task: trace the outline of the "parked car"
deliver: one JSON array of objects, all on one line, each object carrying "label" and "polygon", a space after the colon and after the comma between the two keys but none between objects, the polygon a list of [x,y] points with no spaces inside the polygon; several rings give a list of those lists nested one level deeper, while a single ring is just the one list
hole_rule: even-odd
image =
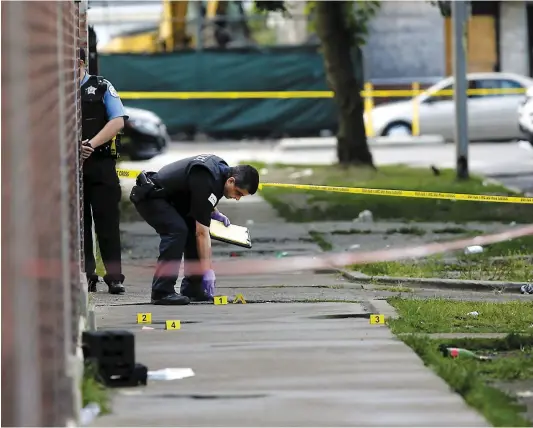
[{"label": "parked car", "polygon": [[[524,98],[524,93],[528,88],[533,87],[533,79],[519,74],[490,72],[492,73],[471,73],[467,75],[468,89],[511,89],[524,90],[524,92],[513,94],[469,95],[467,99],[469,131],[469,138],[473,141],[484,141],[513,140],[520,139],[523,135],[517,123],[516,113]],[[455,123],[455,109],[453,95],[438,95],[438,91],[453,89],[454,76],[442,80],[429,88],[421,94],[413,99],[384,104],[373,109],[371,113],[371,120],[375,136],[404,136],[412,134],[413,112],[413,100],[419,102],[419,126],[421,135],[439,135],[448,141],[454,141]]]},{"label": "parked car", "polygon": [[130,117],[126,120],[121,139],[122,145],[122,153],[127,156],[132,160],[148,160],[161,153],[165,150],[169,143],[170,139],[166,127],[161,118],[151,111],[142,109],[125,106],[125,112]]},{"label": "parked car", "polygon": [[518,125],[520,130],[526,137],[531,138],[533,135],[533,87],[528,89],[522,103],[518,106]]}]

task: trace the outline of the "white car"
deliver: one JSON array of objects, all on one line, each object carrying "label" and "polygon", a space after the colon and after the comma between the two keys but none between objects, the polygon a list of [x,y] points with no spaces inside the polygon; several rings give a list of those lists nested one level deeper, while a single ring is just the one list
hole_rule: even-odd
[{"label": "white car", "polygon": [[[469,95],[467,100],[469,131],[469,140],[477,141],[517,140],[523,137],[516,119],[517,112],[525,97],[524,93],[528,88],[533,87],[533,78],[511,73],[469,73],[467,77],[469,89],[513,89],[520,93],[507,94]],[[414,100],[418,103],[418,110],[420,135],[438,135],[449,141],[454,141],[455,123],[455,109],[453,95],[437,95],[437,91],[448,90],[453,90],[454,77],[448,77],[434,85],[413,99],[379,105],[371,111],[371,123],[367,122],[369,118],[365,115],[367,126],[371,124],[375,136],[403,136],[412,135],[413,111]]]},{"label": "white car", "polygon": [[533,87],[527,90],[525,98],[518,108],[518,121],[520,130],[527,135],[533,134]]},{"label": "white car", "polygon": [[518,111],[518,125],[520,130],[523,134],[526,137],[527,141],[521,141],[520,146],[525,149],[530,151],[533,150],[533,88],[529,88],[526,94],[524,102],[519,106]]}]

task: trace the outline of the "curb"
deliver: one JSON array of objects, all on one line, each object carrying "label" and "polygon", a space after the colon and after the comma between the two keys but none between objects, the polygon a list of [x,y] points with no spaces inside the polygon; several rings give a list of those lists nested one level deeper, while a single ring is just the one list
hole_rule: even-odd
[{"label": "curb", "polygon": [[362,302],[363,307],[372,314],[377,314],[384,315],[386,319],[398,319],[399,315],[393,306],[392,306],[385,300],[372,299]]},{"label": "curb", "polygon": [[427,337],[436,340],[440,339],[444,340],[455,339],[504,339],[512,333],[456,333],[398,333],[397,336],[400,337],[410,336],[421,337]]},{"label": "curb", "polygon": [[493,281],[459,280],[434,278],[418,278],[398,277],[376,276],[369,276],[356,272],[351,272],[340,269],[336,271],[349,281],[370,283],[371,282],[400,285],[408,285],[421,287],[424,286],[445,289],[454,289],[480,291],[494,291],[520,293],[520,288],[529,283],[521,282]]}]

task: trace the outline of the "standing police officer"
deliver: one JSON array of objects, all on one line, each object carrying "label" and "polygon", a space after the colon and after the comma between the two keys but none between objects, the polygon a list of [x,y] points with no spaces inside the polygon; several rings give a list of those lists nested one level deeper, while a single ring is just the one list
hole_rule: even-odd
[{"label": "standing police officer", "polygon": [[127,118],[121,101],[116,91],[110,82],[99,76],[89,75],[86,69],[86,50],[80,49],[79,75],[82,109],[82,143],[84,202],[84,246],[85,268],[90,292],[95,292],[98,279],[93,249],[92,230],[92,219],[94,218],[95,229],[106,274],[103,278],[111,294],[122,294],[125,290],[123,285],[124,277],[121,268],[121,249],[119,223],[119,204],[121,196],[121,189],[116,170],[116,159],[119,155],[119,146],[118,135],[124,126],[124,122]]},{"label": "standing police officer", "polygon": [[[211,239],[209,230],[211,219],[215,219],[224,223],[226,227],[230,225],[229,219],[217,210],[216,206],[222,197],[239,200],[243,196],[252,195],[257,191],[259,183],[259,175],[256,169],[248,165],[241,165],[231,168],[222,158],[208,154],[183,159],[165,166],[158,172],[144,172],[140,174],[130,196],[132,202],[141,216],[161,237],[158,265],[153,278],[151,300],[155,305],[185,305],[192,301],[212,301],[215,294],[215,275],[211,265]],[[181,261],[183,254],[185,258],[185,276],[181,284],[181,295],[177,294],[174,287],[177,281]],[[193,275],[187,268],[187,261],[200,263],[202,275]]]}]

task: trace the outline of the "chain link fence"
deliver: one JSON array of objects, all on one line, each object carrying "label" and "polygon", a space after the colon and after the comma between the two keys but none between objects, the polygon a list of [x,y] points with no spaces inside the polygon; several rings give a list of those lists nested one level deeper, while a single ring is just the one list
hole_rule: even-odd
[{"label": "chain link fence", "polygon": [[53,2],[6,2],[2,4],[2,143],[2,389],[2,426],[63,426],[75,424],[80,403],[79,380],[81,371],[79,342],[86,305],[86,288],[82,285],[81,264],[80,134],[81,118],[77,73],[77,61],[80,42],[80,22],[83,30],[84,19],[80,19],[80,7],[84,9],[84,3],[71,1]]}]

